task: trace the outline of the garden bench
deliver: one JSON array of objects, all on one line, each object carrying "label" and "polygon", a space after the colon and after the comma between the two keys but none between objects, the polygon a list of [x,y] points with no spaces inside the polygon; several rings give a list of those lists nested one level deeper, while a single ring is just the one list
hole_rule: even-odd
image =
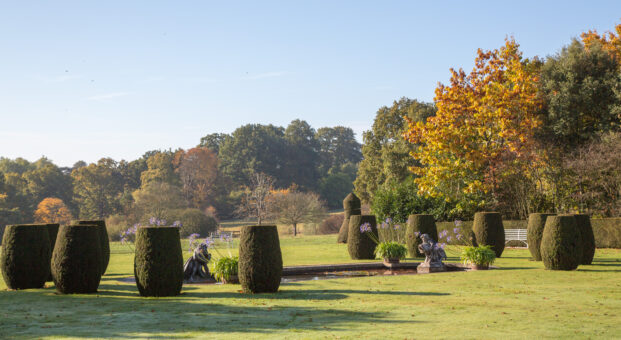
[{"label": "garden bench", "polygon": [[518,241],[523,242],[526,246],[528,249],[527,236],[527,229],[505,229],[505,244],[509,242],[510,241]]}]

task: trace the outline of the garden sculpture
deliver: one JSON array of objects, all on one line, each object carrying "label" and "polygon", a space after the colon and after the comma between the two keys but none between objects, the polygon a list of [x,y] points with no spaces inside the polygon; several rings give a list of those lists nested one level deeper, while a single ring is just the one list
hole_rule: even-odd
[{"label": "garden sculpture", "polygon": [[208,252],[206,244],[200,244],[194,251],[193,255],[186,261],[183,268],[184,276],[184,281],[189,282],[193,282],[197,281],[197,276],[204,280],[211,278],[207,265],[212,256]]},{"label": "garden sculpture", "polygon": [[422,273],[437,272],[442,271],[446,271],[446,269],[442,261],[442,260],[447,258],[444,249],[439,246],[428,234],[423,234],[419,237],[421,237],[422,243],[418,247],[419,251],[425,255],[425,261],[417,267],[417,272]]}]

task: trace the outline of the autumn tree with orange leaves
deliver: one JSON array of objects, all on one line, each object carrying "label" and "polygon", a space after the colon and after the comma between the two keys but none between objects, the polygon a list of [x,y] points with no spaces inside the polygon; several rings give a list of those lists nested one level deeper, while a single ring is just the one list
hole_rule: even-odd
[{"label": "autumn tree with orange leaves", "polygon": [[213,200],[213,196],[215,189],[215,184],[218,173],[218,160],[216,155],[210,149],[200,147],[190,149],[186,152],[182,151],[178,152],[175,156],[177,165],[176,171],[180,177],[184,196],[188,202],[194,207],[200,209],[204,209]]},{"label": "autumn tree with orange leaves", "polygon": [[456,203],[456,215],[469,213],[484,208],[494,208],[507,186],[507,181],[527,176],[531,173],[539,158],[536,151],[534,134],[540,123],[536,114],[542,104],[538,91],[538,63],[523,59],[518,44],[512,39],[507,39],[504,46],[499,49],[491,51],[478,50],[474,68],[469,75],[462,70],[451,69],[450,85],[439,84],[435,91],[436,116],[428,118],[426,122],[415,122],[408,119],[409,128],[404,135],[408,141],[419,146],[410,154],[422,164],[412,167],[421,194],[443,198]]},{"label": "autumn tree with orange leaves", "polygon": [[72,220],[72,216],[69,210],[61,199],[56,198],[52,197],[49,197],[42,200],[38,205],[36,210],[34,214],[35,221],[38,223],[56,223],[67,224]]},{"label": "autumn tree with orange leaves", "polygon": [[609,31],[601,35],[594,30],[590,30],[581,34],[581,38],[584,45],[587,50],[591,49],[596,43],[600,44],[603,50],[607,52],[617,60],[617,62],[621,61],[621,24],[615,25],[615,32]]}]

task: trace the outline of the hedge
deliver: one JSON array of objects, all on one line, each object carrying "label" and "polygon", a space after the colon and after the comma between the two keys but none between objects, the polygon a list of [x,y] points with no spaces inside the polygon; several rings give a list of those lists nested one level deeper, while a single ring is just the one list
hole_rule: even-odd
[{"label": "hedge", "polygon": [[243,291],[247,293],[262,293],[277,292],[280,285],[283,268],[283,263],[277,227],[273,225],[253,225],[242,227],[241,231],[239,249],[238,276]]},{"label": "hedge", "polygon": [[582,254],[580,264],[590,265],[593,259],[595,251],[595,241],[590,216],[586,214],[575,214],[576,223],[579,234],[582,247]]},{"label": "hedge", "polygon": [[183,258],[179,232],[179,228],[175,227],[139,227],[137,230],[135,246],[134,273],[138,290],[141,296],[153,296],[157,297],[168,296],[175,296],[180,294],[183,282]]},{"label": "hedge", "polygon": [[79,225],[94,225],[98,227],[97,229],[99,234],[99,239],[100,245],[102,252],[102,256],[101,258],[102,262],[101,266],[102,274],[103,275],[107,269],[109,263],[110,255],[110,251],[109,236],[108,236],[106,224],[104,220],[81,220],[76,222]]},{"label": "hedge", "polygon": [[50,263],[51,251],[47,225],[43,224],[36,225],[7,225],[3,237],[3,246],[2,253],[0,257],[0,269],[5,282],[8,288],[17,289],[42,288],[50,273]]},{"label": "hedge", "polygon": [[365,233],[360,232],[360,226],[368,222],[372,230],[370,232],[374,234],[377,239],[378,233],[375,215],[351,215],[349,221],[349,227],[347,243],[348,247],[348,251],[351,259],[375,259],[375,253],[376,243]]},{"label": "hedge", "polygon": [[546,220],[548,216],[552,216],[555,214],[543,213],[533,213],[529,215],[527,229],[527,240],[528,248],[532,256],[533,260],[537,261],[541,261],[540,245],[543,232],[545,225]]},{"label": "hedge", "polygon": [[541,250],[542,260],[546,269],[557,270],[573,270],[577,268],[582,259],[583,251],[577,224],[576,219],[574,215],[565,214],[563,215],[551,216],[547,218],[541,242]]},{"label": "hedge", "polygon": [[[405,239],[408,250],[411,257],[425,257],[425,255],[418,250],[418,247],[421,243],[420,235],[424,234],[428,234],[434,241],[438,242],[438,233],[434,216],[426,214],[415,214],[408,217]],[[418,236],[415,234],[418,233]]]},{"label": "hedge", "polygon": [[[57,223],[49,223],[51,224],[46,224],[49,238],[50,242],[50,247],[52,253],[55,246],[55,244],[60,225]],[[53,281],[52,273],[51,270],[51,266],[50,269],[50,273],[46,281]],[[51,260],[50,262],[50,267],[51,265]],[[51,259],[51,255],[50,253],[50,257]]]},{"label": "hedge", "polygon": [[344,214],[344,219],[341,226],[337,240],[338,243],[347,243],[348,238],[349,224],[349,220],[352,215],[361,215],[361,202],[359,198],[352,192],[343,200]]},{"label": "hedge", "polygon": [[473,226],[473,230],[476,237],[476,242],[480,245],[489,245],[495,253],[497,257],[501,257],[505,247],[505,236],[502,218],[499,212],[477,212],[474,217]]}]

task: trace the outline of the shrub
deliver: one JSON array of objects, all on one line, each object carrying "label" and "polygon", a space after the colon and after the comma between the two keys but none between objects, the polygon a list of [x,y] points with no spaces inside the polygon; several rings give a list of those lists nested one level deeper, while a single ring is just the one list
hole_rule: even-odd
[{"label": "shrub", "polygon": [[377,245],[375,252],[375,256],[385,259],[403,259],[406,257],[408,250],[404,245],[397,242],[382,242]]},{"label": "shrub", "polygon": [[343,200],[344,214],[344,219],[340,229],[337,241],[339,243],[347,243],[348,239],[349,224],[349,220],[352,215],[361,215],[361,203],[359,198],[352,192]]},{"label": "shrub", "polygon": [[173,227],[167,227],[150,226],[146,227],[139,227],[136,234],[134,268],[134,273],[138,290],[141,296],[153,296],[157,297],[166,296],[175,296],[180,294],[183,282],[183,259],[180,239],[179,228]]},{"label": "shrub", "polygon": [[540,249],[543,262],[546,269],[559,270],[573,270],[577,268],[582,258],[582,250],[581,243],[579,239],[580,236],[574,215],[559,215],[555,216],[549,216],[546,221],[542,238]]},{"label": "shrub", "polygon": [[[351,215],[349,221],[349,229],[347,243],[349,252],[351,259],[375,259],[375,253],[376,243],[373,238],[378,239],[378,234],[375,216],[373,215]],[[370,236],[365,232],[361,232],[361,226],[367,223],[369,224],[371,236]]]},{"label": "shrub", "polygon": [[543,232],[546,220],[548,216],[552,216],[555,214],[543,213],[533,213],[528,216],[527,235],[527,242],[529,250],[532,256],[533,260],[537,261],[541,261],[540,245]]},{"label": "shrub", "polygon": [[214,278],[218,281],[226,283],[226,282],[230,282],[232,277],[238,275],[238,266],[239,258],[236,256],[228,256],[219,258],[214,264],[213,267],[213,272]]},{"label": "shrub", "polygon": [[464,248],[461,255],[461,259],[465,265],[472,264],[480,266],[488,266],[494,263],[496,257],[494,252],[489,245],[484,245],[480,246],[468,246]]},{"label": "shrub", "polygon": [[50,242],[50,273],[46,281],[53,281],[53,279],[51,269],[51,255],[55,246],[55,244],[60,225],[57,223],[48,223],[50,224],[46,224],[49,238]]},{"label": "shrub", "polygon": [[82,220],[77,222],[77,224],[82,225],[93,225],[97,226],[97,228],[99,235],[99,241],[102,254],[101,261],[102,259],[101,271],[102,269],[102,276],[106,270],[109,263],[110,255],[110,248],[109,239],[107,231],[106,224],[104,220]]},{"label": "shrub", "polygon": [[260,225],[256,226],[243,226],[240,237],[238,274],[240,283],[244,292],[252,293],[277,292],[280,284],[283,269],[283,265],[278,233],[276,226],[270,225]]},{"label": "shrub", "polygon": [[580,264],[589,265],[591,264],[594,256],[595,250],[595,240],[592,227],[591,222],[589,215],[583,214],[575,214],[576,223],[578,231],[580,235],[580,239],[582,246],[582,255],[581,259]]},{"label": "shrub", "polygon": [[476,212],[474,218],[473,229],[478,245],[489,245],[495,253],[497,258],[501,256],[505,246],[505,234],[501,214],[496,212]]},{"label": "shrub", "polygon": [[109,241],[121,241],[121,233],[126,230],[133,224],[129,222],[130,217],[125,216],[118,214],[112,215],[105,219]]},{"label": "shrub", "polygon": [[99,239],[100,235],[100,226],[92,225],[68,225],[60,227],[52,257],[52,275],[58,292],[64,294],[72,294],[76,293],[81,294],[97,292],[102,274],[102,252]]},{"label": "shrub", "polygon": [[207,237],[211,233],[217,231],[218,223],[214,217],[205,215],[200,209],[188,208],[189,209],[175,210],[170,212],[168,216],[170,220],[179,220],[181,223],[180,236],[185,238],[192,234],[198,234],[203,237]]},{"label": "shrub", "polygon": [[603,218],[601,219],[592,219],[591,221],[594,233],[597,248],[621,248],[621,218]]},{"label": "shrub", "polygon": [[3,237],[3,246],[2,253],[0,257],[0,268],[5,282],[8,288],[15,289],[43,288],[46,280],[49,276],[51,251],[47,225],[43,224],[35,225],[7,225]]},{"label": "shrub", "polygon": [[343,224],[345,216],[343,212],[338,214],[333,214],[327,217],[319,226],[317,233],[322,235],[338,233],[342,224]]},{"label": "shrub", "polygon": [[410,257],[426,257],[418,249],[418,245],[421,244],[420,235],[424,234],[428,234],[434,241],[438,241],[438,233],[433,215],[419,214],[409,215],[406,232],[406,243]]}]

